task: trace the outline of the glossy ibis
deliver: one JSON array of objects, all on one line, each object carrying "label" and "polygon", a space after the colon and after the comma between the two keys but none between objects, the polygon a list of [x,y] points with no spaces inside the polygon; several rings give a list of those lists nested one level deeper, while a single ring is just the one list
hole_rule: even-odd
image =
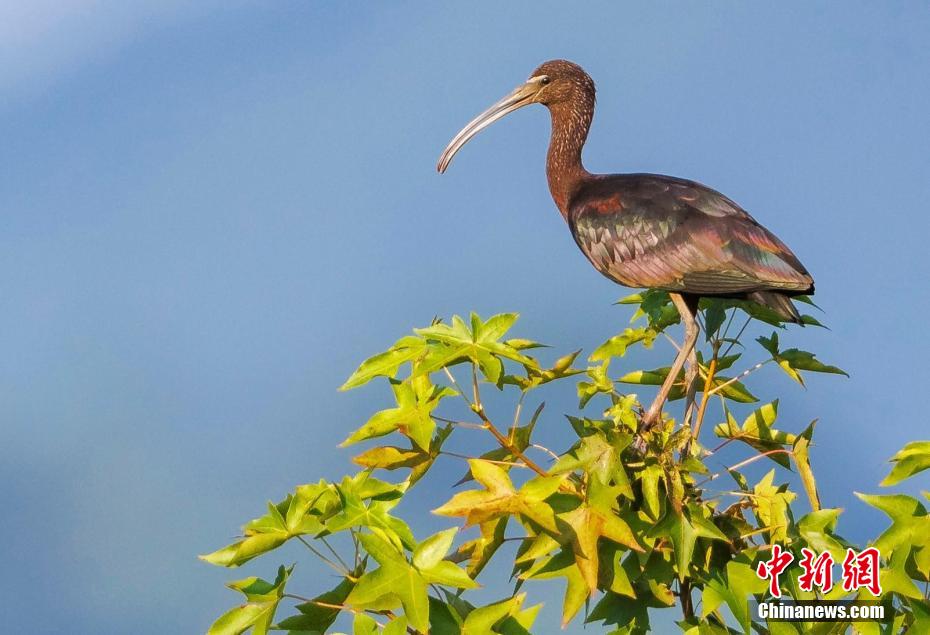
[{"label": "glossy ibis", "polygon": [[687,358],[691,360],[685,382],[691,395],[697,370],[694,350],[699,330],[695,315],[700,297],[718,297],[748,300],[768,307],[786,321],[801,322],[790,296],[813,293],[813,278],[787,246],[729,198],[699,183],[669,176],[650,174],[590,174],[582,165],[581,153],[592,121],[595,104],[595,83],[580,66],[565,60],[553,60],[540,65],[525,83],[472,120],[453,138],[440,157],[437,169],[443,173],[458,150],[481,130],[513,111],[536,102],[549,108],[552,127],[546,167],[550,192],[580,249],[597,270],[615,282],[628,287],[667,290],[681,316],[685,331],[684,343],[654,401],[642,419],[645,430],[658,422],[663,404]]}]

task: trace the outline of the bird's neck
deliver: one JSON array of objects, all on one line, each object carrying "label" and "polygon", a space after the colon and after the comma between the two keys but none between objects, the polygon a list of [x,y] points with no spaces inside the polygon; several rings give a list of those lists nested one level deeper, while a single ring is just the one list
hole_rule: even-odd
[{"label": "bird's neck", "polygon": [[551,195],[563,216],[567,221],[570,201],[572,197],[585,180],[591,176],[583,166],[581,154],[593,118],[594,98],[579,91],[575,99],[549,105],[552,124],[552,131],[547,158],[547,176]]}]

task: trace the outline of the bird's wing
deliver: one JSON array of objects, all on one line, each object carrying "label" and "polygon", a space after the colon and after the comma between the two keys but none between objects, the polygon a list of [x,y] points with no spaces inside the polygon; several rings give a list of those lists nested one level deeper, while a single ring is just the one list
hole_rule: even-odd
[{"label": "bird's wing", "polygon": [[576,242],[594,266],[606,276],[626,286],[655,288],[709,295],[737,294],[763,290],[808,291],[813,283],[811,277],[787,246],[728,198],[699,184],[672,178],[649,175],[624,175],[598,184],[573,204],[569,219]]}]

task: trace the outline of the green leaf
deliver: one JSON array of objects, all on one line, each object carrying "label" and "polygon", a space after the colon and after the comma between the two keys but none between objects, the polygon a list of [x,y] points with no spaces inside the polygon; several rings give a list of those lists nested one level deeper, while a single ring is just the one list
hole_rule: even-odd
[{"label": "green leaf", "polygon": [[327,509],[334,501],[334,494],[328,484],[322,483],[298,486],[294,493],[278,504],[268,503],[268,514],[250,521],[243,527],[244,538],[210,554],[201,555],[200,559],[215,565],[230,567],[237,567],[254,558],[275,549],[294,536],[304,534],[317,533],[321,528],[318,514],[310,514]]},{"label": "green leaf", "polygon": [[[233,608],[213,623],[207,632],[207,635],[238,635],[259,624],[269,622],[273,617],[276,603],[266,602],[264,603],[249,603]],[[267,628],[263,631],[267,633]]]},{"label": "green leaf", "polygon": [[576,375],[585,371],[571,366],[579,354],[580,350],[559,358],[554,364],[552,368],[546,369],[529,367],[525,367],[526,376],[510,375],[503,376],[500,383],[516,385],[523,391],[527,391],[542,385],[564,378]]},{"label": "green leaf", "polygon": [[555,556],[541,560],[528,571],[520,577],[527,579],[551,579],[563,576],[566,580],[566,591],[563,603],[562,619],[561,623],[563,628],[570,622],[584,604],[589,595],[589,588],[585,581],[582,573],[577,566],[573,552],[569,550],[564,550]]},{"label": "green leaf", "polygon": [[726,320],[726,312],[727,308],[724,303],[710,298],[703,303],[707,305],[705,309],[705,325],[704,329],[706,341],[711,341]]},{"label": "green leaf", "polygon": [[[776,430],[771,427],[777,417],[778,399],[757,409],[746,418],[741,426],[737,426],[728,409],[726,413],[728,421],[715,427],[714,431],[716,435],[722,438],[739,440],[753,447],[761,453],[782,449],[786,446],[794,444],[796,440],[795,435]],[[767,456],[781,466],[788,468],[791,464],[787,453],[778,452]]]},{"label": "green leaf", "polygon": [[432,512],[436,514],[448,516],[464,516],[467,524],[479,524],[506,515],[521,515],[551,531],[556,531],[554,511],[545,501],[565,480],[567,475],[552,476],[547,478],[537,477],[528,481],[519,492],[514,488],[506,471],[491,462],[472,458],[469,463],[473,476],[486,490],[471,490],[458,493],[443,505]]},{"label": "green leaf", "polygon": [[410,362],[425,354],[427,349],[425,339],[413,336],[407,336],[397,341],[391,348],[364,361],[339,389],[344,391],[363,385],[375,377],[380,376],[394,377],[399,367],[406,362]]},{"label": "green leaf", "polygon": [[641,473],[642,490],[644,499],[644,509],[651,518],[657,520],[660,516],[662,512],[658,488],[659,483],[665,479],[665,473],[661,466],[652,461],[648,461]]},{"label": "green leaf", "polygon": [[[756,339],[764,349],[772,355],[772,359],[793,379],[800,384],[804,385],[803,377],[799,371],[801,370],[844,375],[848,377],[848,373],[835,366],[827,365],[817,360],[815,354],[795,348],[780,351],[777,333],[773,333],[770,338],[760,337]],[[810,318],[810,323],[820,325],[816,320]]]},{"label": "green leaf", "polygon": [[867,495],[856,492],[856,496],[868,504],[882,511],[891,518],[892,523],[872,544],[886,557],[902,545],[925,544],[930,540],[930,518],[925,507],[915,498],[905,495]]},{"label": "green leaf", "polygon": [[451,547],[458,528],[452,528],[440,532],[421,542],[415,549],[413,553],[413,565],[420,569],[427,569],[435,566],[445,557]]},{"label": "green leaf", "polygon": [[481,523],[479,527],[481,535],[477,538],[462,545],[459,552],[467,555],[469,561],[467,568],[468,574],[474,578],[479,574],[504,542],[506,527],[508,520],[507,515],[502,517]]},{"label": "green leaf", "polygon": [[267,635],[269,628],[273,621],[275,612],[284,592],[287,581],[293,569],[281,566],[275,580],[272,584],[254,576],[228,584],[229,587],[242,593],[247,598],[247,603],[231,609],[211,625],[207,635],[238,635],[251,628],[253,635]]},{"label": "green leaf", "polygon": [[[395,486],[381,482],[361,472],[355,479],[347,477],[336,487],[341,503],[341,510],[325,521],[324,526],[328,532],[334,533],[354,527],[366,527],[383,531],[388,535],[396,538],[399,543],[409,547],[415,544],[412,532],[405,522],[389,513],[398,503],[403,492],[403,486]],[[387,499],[375,500],[373,496],[392,497]],[[371,499],[366,505],[365,499]]]},{"label": "green leaf", "polygon": [[405,382],[391,380],[397,407],[380,411],[375,414],[360,428],[351,434],[341,445],[344,447],[368,439],[385,435],[398,430],[410,438],[422,450],[429,451],[431,439],[436,426],[431,414],[443,398],[457,394],[452,388],[433,385],[426,376],[420,376]]},{"label": "green leaf", "polygon": [[704,587],[702,598],[701,615],[703,619],[707,619],[723,602],[727,605],[743,629],[745,633],[749,633],[751,620],[747,598],[765,591],[767,584],[757,576],[750,563],[745,555],[740,555],[726,564],[725,575],[716,572]]},{"label": "green leaf", "polygon": [[784,543],[788,536],[788,529],[791,523],[790,504],[797,497],[794,493],[788,490],[786,485],[777,486],[773,485],[774,470],[770,470],[753,489],[754,496],[753,503],[754,510],[761,526],[768,528],[771,537],[770,542],[775,543]]},{"label": "green leaf", "polygon": [[408,623],[406,617],[398,617],[389,622],[382,631],[382,635],[407,635],[407,627]]},{"label": "green leaf", "polygon": [[698,534],[688,517],[684,514],[678,514],[671,510],[666,513],[661,521],[650,530],[649,536],[653,538],[668,537],[673,544],[678,578],[682,580],[689,575],[689,566],[693,557],[696,542]]},{"label": "green leaf", "polygon": [[515,596],[502,601],[472,610],[465,619],[461,633],[465,635],[485,635],[496,632],[495,626],[501,622],[519,611],[525,599],[525,594],[519,594]]},{"label": "green leaf", "polygon": [[420,572],[427,583],[444,585],[462,589],[472,589],[480,586],[464,571],[450,561],[443,560],[431,567],[421,569]]},{"label": "green leaf", "polygon": [[560,534],[572,536],[571,545],[577,566],[591,594],[598,588],[599,557],[598,541],[603,538],[636,551],[643,551],[630,526],[621,518],[615,509],[618,492],[618,488],[606,486],[593,477],[589,483],[589,499],[581,504],[573,510],[558,515],[559,519],[564,522]]},{"label": "green leaf", "polygon": [[633,499],[633,494],[628,482],[628,478],[620,461],[620,455],[633,438],[629,435],[612,435],[612,439],[608,439],[607,435],[599,431],[582,438],[576,447],[560,457],[548,472],[552,474],[559,474],[576,470],[581,470],[596,478],[603,483],[609,483],[612,479],[621,485],[625,485],[624,494]]},{"label": "green leaf", "polygon": [[813,433],[817,420],[813,420],[801,434],[797,436],[793,444],[793,457],[813,511],[818,511],[821,507],[815,479],[810,463],[809,450]]},{"label": "green leaf", "polygon": [[283,630],[299,632],[326,632],[338,617],[340,610],[336,608],[332,608],[319,604],[342,605],[355,585],[354,581],[344,577],[335,588],[313,598],[311,602],[301,603],[296,606],[300,614],[289,617],[281,621],[275,626],[275,630]]},{"label": "green leaf", "polygon": [[593,362],[609,360],[612,357],[620,357],[624,356],[628,347],[637,343],[641,343],[649,349],[658,333],[654,329],[646,327],[640,327],[636,328],[628,327],[624,331],[617,335],[612,337],[596,348],[592,353],[588,359]]},{"label": "green leaf", "polygon": [[889,460],[895,464],[889,474],[879,485],[885,487],[895,485],[926,469],[930,468],[930,441],[917,441],[908,443]]},{"label": "green leaf", "polygon": [[515,313],[499,314],[490,318],[484,323],[477,314],[471,313],[470,326],[457,316],[453,316],[452,325],[438,324],[422,329],[415,329],[415,333],[429,341],[429,352],[417,369],[417,373],[428,373],[467,360],[478,365],[486,379],[492,383],[497,384],[501,378],[503,367],[501,360],[505,359],[520,363],[529,368],[538,369],[538,363],[533,359],[523,354],[515,347],[499,340],[510,328],[519,316]]},{"label": "green leaf", "polygon": [[833,532],[842,509],[824,509],[818,511],[814,511],[806,515],[799,520],[797,526],[799,535],[815,553],[829,551],[835,562],[842,562],[845,556],[846,545],[837,538]]},{"label": "green leaf", "polygon": [[359,534],[358,538],[368,554],[372,556],[381,566],[361,577],[345,601],[347,605],[361,608],[380,607],[385,600],[396,598],[403,607],[405,616],[412,627],[425,632],[429,622],[429,611],[427,591],[427,584],[419,573],[391,543],[376,534]]},{"label": "green leaf", "polygon": [[378,623],[370,616],[364,613],[356,613],[353,622],[353,635],[378,635]]}]

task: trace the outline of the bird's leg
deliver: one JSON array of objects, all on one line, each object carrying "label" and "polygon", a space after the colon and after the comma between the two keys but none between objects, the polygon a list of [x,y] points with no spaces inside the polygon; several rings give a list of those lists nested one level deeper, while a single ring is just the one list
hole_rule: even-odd
[{"label": "bird's leg", "polygon": [[[653,427],[660,421],[662,408],[686,360],[692,353],[697,340],[699,330],[694,311],[687,300],[679,293],[669,293],[671,299],[678,310],[685,329],[685,337],[681,348],[671,367],[668,375],[662,385],[655,399],[642,419],[641,429],[647,430]],[[698,368],[695,363],[694,368]]]}]

